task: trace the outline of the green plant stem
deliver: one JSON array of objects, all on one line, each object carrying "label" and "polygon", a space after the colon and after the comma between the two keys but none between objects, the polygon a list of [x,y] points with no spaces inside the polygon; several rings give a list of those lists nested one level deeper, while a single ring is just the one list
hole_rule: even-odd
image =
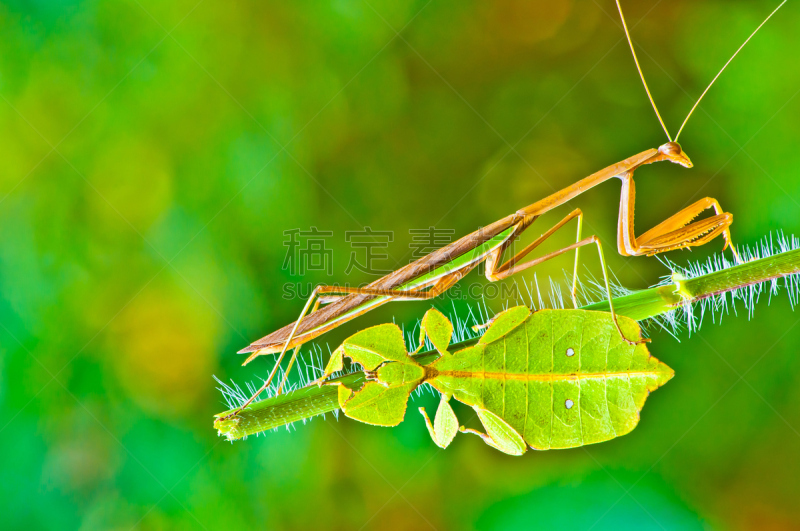
[{"label": "green plant stem", "polygon": [[[658,316],[685,304],[691,304],[709,297],[800,272],[800,248],[757,260],[756,260],[690,279],[674,278],[674,284],[651,288],[613,299],[614,308],[616,312],[639,321]],[[610,306],[606,300],[582,307],[587,310],[608,311]]]},{"label": "green plant stem", "polygon": [[[675,277],[675,283],[643,290],[612,300],[616,312],[639,321],[661,315],[685,304],[691,304],[712,296],[800,272],[800,249],[749,262],[688,280]],[[337,410],[338,406],[338,386],[310,386],[254,403],[234,417],[224,420],[219,420],[234,410],[218,413],[213,426],[230,441]],[[360,371],[334,379],[349,387],[358,387],[364,380],[364,374]],[[415,359],[424,365],[439,357],[434,350],[414,355]],[[609,311],[608,300],[581,307],[586,310]],[[477,343],[477,338],[451,346],[455,350]]]}]

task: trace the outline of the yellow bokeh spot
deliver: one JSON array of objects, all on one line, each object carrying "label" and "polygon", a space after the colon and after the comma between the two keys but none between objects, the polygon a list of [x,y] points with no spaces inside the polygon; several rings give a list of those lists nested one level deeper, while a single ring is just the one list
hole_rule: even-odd
[{"label": "yellow bokeh spot", "polygon": [[98,218],[109,221],[113,226],[132,224],[137,230],[145,231],[171,203],[173,172],[168,155],[155,144],[147,139],[125,137],[111,141],[101,147],[92,170],[87,177],[97,192],[88,194]]},{"label": "yellow bokeh spot", "polygon": [[194,297],[174,285],[162,285],[148,288],[124,309],[112,326],[113,351],[117,352],[111,362],[118,381],[127,394],[144,409],[158,415],[179,418],[193,410],[200,399],[213,390],[210,382],[215,354],[215,339],[217,331],[217,314],[201,299]]}]

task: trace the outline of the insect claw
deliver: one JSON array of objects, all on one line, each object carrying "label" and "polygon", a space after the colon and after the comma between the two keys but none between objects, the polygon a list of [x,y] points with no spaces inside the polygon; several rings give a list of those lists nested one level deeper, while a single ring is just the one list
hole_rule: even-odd
[{"label": "insect claw", "polygon": [[473,331],[477,332],[481,330],[485,329],[491,326],[494,322],[496,318],[497,317],[492,317],[485,323],[481,324],[477,324],[471,327]]},{"label": "insect claw", "polygon": [[244,366],[246,365],[256,358],[262,354],[262,350],[260,349],[252,353],[242,364]]},{"label": "insect claw", "polygon": [[235,417],[238,417],[238,413],[240,412],[240,409],[237,409],[237,410],[225,416],[218,419],[217,422],[228,421],[226,420],[232,419],[236,420],[238,423],[238,419]]},{"label": "insect claw", "polygon": [[741,264],[745,263],[741,258],[741,257],[736,249],[733,245],[729,245],[733,254],[737,264],[741,265]]},{"label": "insect claw", "polygon": [[316,385],[321,388],[325,383],[326,375],[321,376],[321,377],[316,379],[309,382],[307,386],[309,387],[315,385]]},{"label": "insect claw", "polygon": [[628,339],[623,335],[622,337],[624,341],[628,344],[632,346],[636,346],[642,344],[650,343],[651,342],[651,338],[643,338],[637,341],[633,341]]}]

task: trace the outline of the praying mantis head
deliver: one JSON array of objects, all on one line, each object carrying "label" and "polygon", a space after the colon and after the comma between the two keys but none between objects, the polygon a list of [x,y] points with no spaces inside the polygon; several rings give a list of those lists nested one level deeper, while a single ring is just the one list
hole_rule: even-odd
[{"label": "praying mantis head", "polygon": [[731,62],[764,25],[788,0],[783,0],[751,34],[724,65],[701,94],[687,115],[674,138],[670,134],[660,114],[646,81],[637,57],[631,37],[620,4],[620,0],[616,0],[617,7],[622,21],[623,29],[641,80],[654,111],[669,141],[658,148],[659,155],[651,159],[650,162],[666,160],[679,164],[686,168],[693,168],[692,162],[683,152],[677,141],[689,119],[709,90]]},{"label": "praying mantis head", "polygon": [[682,150],[681,146],[677,142],[671,141],[662,145],[658,148],[659,154],[663,155],[664,159],[680,165],[686,168],[692,168],[693,164],[690,159]]}]

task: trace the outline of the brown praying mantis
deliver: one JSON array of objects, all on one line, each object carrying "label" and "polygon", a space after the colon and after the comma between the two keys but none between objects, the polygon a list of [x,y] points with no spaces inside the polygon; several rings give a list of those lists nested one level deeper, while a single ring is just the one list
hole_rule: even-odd
[{"label": "brown praying mantis", "polygon": [[[648,341],[643,339],[631,340],[621,331],[613,305],[606,264],[600,239],[593,235],[582,239],[583,212],[575,209],[534,241],[503,263],[502,258],[513,242],[542,215],[564,204],[586,191],[613,178],[622,180],[617,243],[619,253],[624,256],[649,256],[668,251],[703,245],[721,235],[725,242],[724,250],[730,247],[737,261],[739,257],[731,242],[732,214],[724,212],[717,200],[709,197],[699,200],[637,237],[634,231],[635,185],[633,176],[638,167],[663,161],[669,161],[687,168],[694,166],[677,141],[687,122],[709,89],[740,51],[761,28],[787,1],[781,2],[752,33],[736,51],[712,80],[690,110],[673,140],[650,93],[638,60],[619,1],[616,0],[625,35],[646,93],[668,139],[666,144],[644,151],[605,168],[557,192],[437,250],[363,287],[347,287],[332,285],[319,285],[312,292],[296,321],[254,342],[239,353],[252,353],[244,364],[261,355],[280,352],[273,369],[261,388],[239,408],[224,418],[234,417],[271,384],[288,350],[295,349],[277,392],[280,393],[301,346],[328,331],[390,301],[423,300],[438,297],[483,262],[487,279],[494,283],[573,250],[575,254],[571,296],[575,303],[580,248],[592,244],[597,246],[610,312],[615,328],[624,341],[632,345]],[[577,219],[577,242],[545,255],[522,262],[520,261],[573,219]],[[713,209],[714,215],[698,221],[693,220],[707,209]]]}]

